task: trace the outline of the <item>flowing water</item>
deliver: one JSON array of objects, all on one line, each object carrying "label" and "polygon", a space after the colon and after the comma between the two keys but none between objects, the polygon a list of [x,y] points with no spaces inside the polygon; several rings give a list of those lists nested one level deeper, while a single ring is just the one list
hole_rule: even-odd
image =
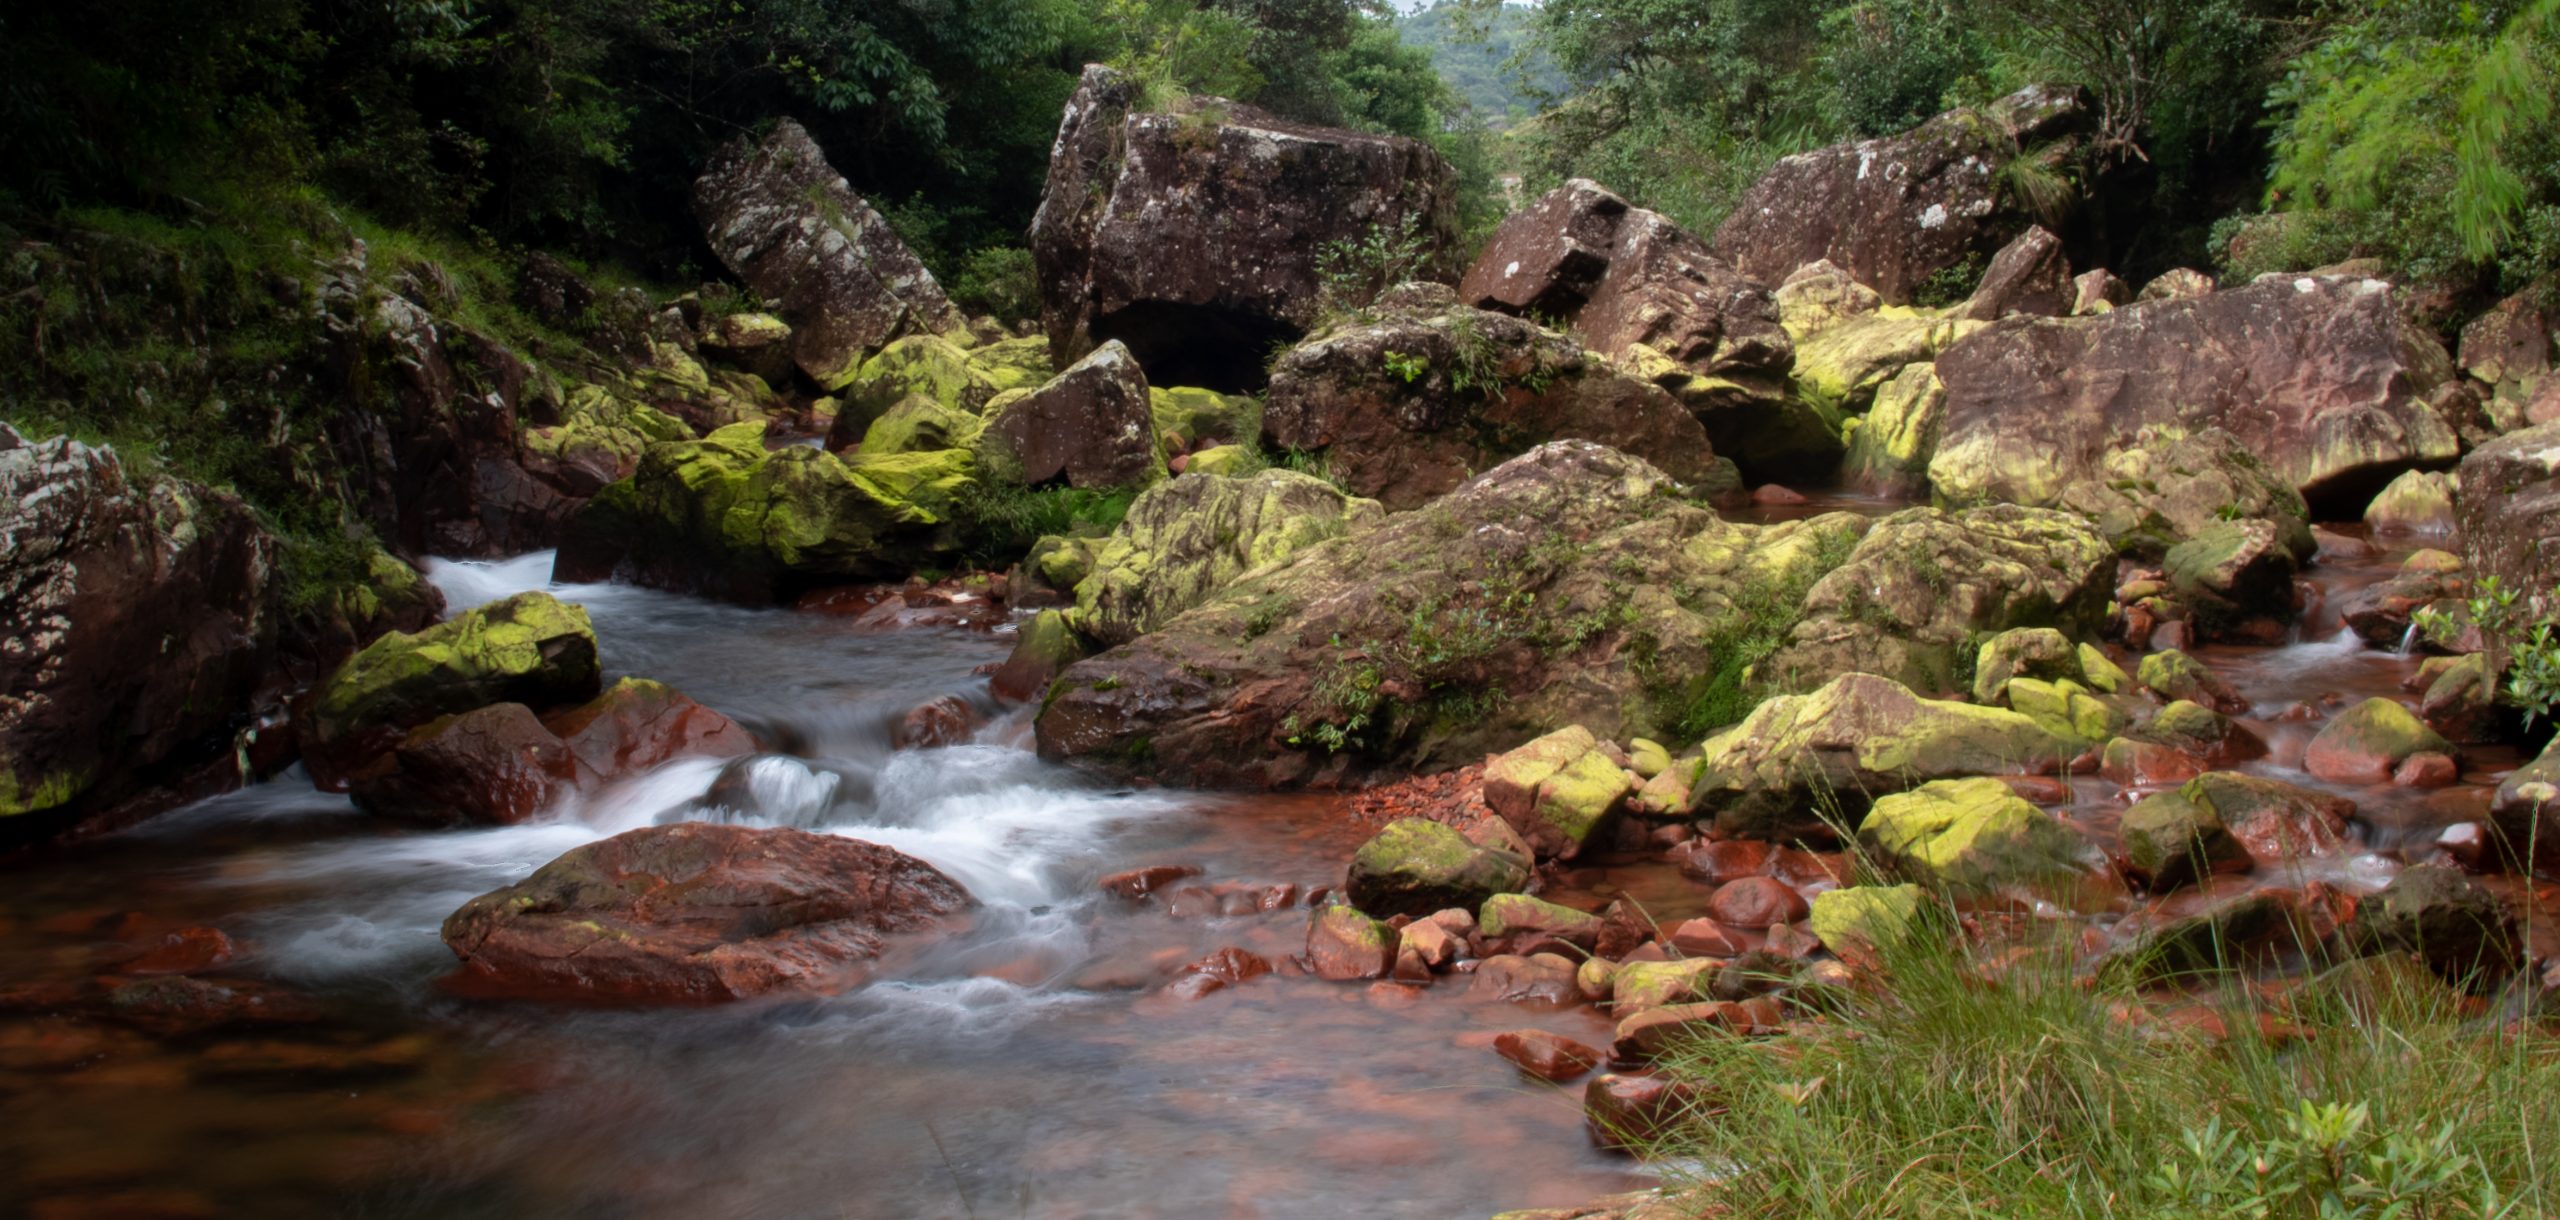
[{"label": "flowing water", "polygon": [[[972,671],[1007,652],[1005,633],[856,631],[847,618],[742,609],[613,585],[556,589],[592,613],[609,672],[662,679],[788,750],[755,764],[753,813],[702,813],[696,802],[720,768],[683,761],[522,827],[433,831],[383,823],[291,775],[0,871],[0,976],[22,1001],[0,1005],[0,1202],[40,1214],[517,1217],[1473,1216],[1515,1206],[1563,1205],[1644,1183],[1640,1168],[1589,1148],[1574,1090],[1529,1083],[1488,1050],[1492,1033],[1530,1025],[1605,1043],[1605,1019],[1587,1009],[1551,1013],[1469,997],[1461,979],[1421,992],[1274,976],[1186,1002],[1158,991],[1179,965],[1229,945],[1279,959],[1300,947],[1304,910],[1222,916],[1102,897],[1096,878],[1141,864],[1197,864],[1208,882],[1331,884],[1359,835],[1320,797],[1210,796],[1108,787],[1034,757],[1021,713],[1000,713]],[[458,1000],[436,984],[451,964],[437,925],[467,897],[516,881],[570,847],[654,821],[710,815],[857,836],[930,860],[981,902],[970,929],[851,995],[701,1010],[593,1010]],[[152,1032],[46,1015],[23,995],[84,983],[175,927],[218,926],[242,946],[222,975],[283,984],[317,1002],[306,1020],[209,1032]],[[2317,615],[2293,645],[2202,651],[2258,704],[2248,721],[2271,745],[2250,767],[2301,784],[2300,747],[2319,723],[2285,711],[2395,691],[2416,660],[2366,649]],[[2468,785],[2433,795],[2359,789],[2358,853],[2325,865],[2329,878],[2365,889],[2480,798]],[[1603,861],[1561,879],[1573,896],[1636,893],[1663,918],[1690,913],[1705,893],[1655,858]],[[992,717],[972,744],[892,752],[890,728],[906,709],[954,693]],[[432,574],[456,609],[546,582],[548,555],[497,564],[438,564]],[[2084,779],[2074,815],[2104,833],[2123,795]],[[2331,603],[2388,568],[2379,560],[2327,574]],[[2486,753],[2468,780],[2484,782],[2516,760]],[[1828,501],[1765,515],[1890,506]]]}]

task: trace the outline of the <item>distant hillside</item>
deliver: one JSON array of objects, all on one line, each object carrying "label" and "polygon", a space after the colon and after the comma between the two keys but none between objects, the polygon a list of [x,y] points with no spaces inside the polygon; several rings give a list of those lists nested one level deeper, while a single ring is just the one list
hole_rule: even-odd
[{"label": "distant hillside", "polygon": [[1527,89],[1509,63],[1516,51],[1529,44],[1535,8],[1519,4],[1505,4],[1489,13],[1487,37],[1479,42],[1465,37],[1457,5],[1435,4],[1429,8],[1396,17],[1395,24],[1404,43],[1429,51],[1435,67],[1480,116],[1497,129],[1536,112],[1539,106],[1530,89],[1561,93],[1564,79],[1540,50],[1527,63]]}]

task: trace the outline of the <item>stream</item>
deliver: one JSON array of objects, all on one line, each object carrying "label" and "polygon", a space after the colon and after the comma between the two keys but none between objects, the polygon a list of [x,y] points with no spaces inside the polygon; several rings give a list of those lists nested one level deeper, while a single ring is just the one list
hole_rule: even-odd
[{"label": "stream", "polygon": [[[1115,788],[1035,758],[1024,711],[1001,712],[972,671],[1007,654],[1011,636],[941,629],[867,635],[841,617],[732,607],[627,586],[555,587],[592,614],[608,674],[663,680],[805,759],[760,762],[752,815],[701,811],[718,765],[682,761],[522,827],[433,831],[376,820],[292,773],[103,839],[0,866],[0,979],[20,991],[93,978],[179,927],[219,927],[240,949],[218,975],[279,983],[315,1002],[301,1020],[165,1035],[0,1003],[0,1126],[9,1143],[0,1204],[35,1216],[694,1217],[1455,1217],[1577,1202],[1651,1182],[1643,1166],[1593,1150],[1580,1127],[1579,1088],[1531,1082],[1490,1052],[1492,1034],[1533,1025],[1605,1046],[1607,1018],[1587,1007],[1551,1012],[1472,997],[1458,978],[1427,990],[1330,984],[1284,974],[1185,1001],[1158,990],[1180,965],[1232,945],[1278,960],[1302,947],[1304,908],[1223,915],[1103,896],[1098,878],[1143,864],[1195,864],[1207,883],[1333,885],[1361,834],[1322,796],[1201,794]],[[461,1000],[437,985],[453,962],[436,929],[466,898],[516,881],[571,847],[651,822],[712,816],[862,837],[929,860],[980,900],[969,929],[853,994],[695,1010],[622,1011]],[[2257,704],[2247,722],[2271,748],[2244,768],[2307,785],[2298,757],[2320,720],[2285,720],[2287,707],[2398,693],[2416,659],[2365,649],[2334,618],[2347,590],[2388,573],[2398,554],[2316,572],[2331,606],[2287,645],[2197,650]],[[2473,816],[2514,752],[2472,751],[2462,786],[2431,793],[2357,789],[2359,852],[2321,863],[2321,878],[2362,891],[2379,886],[2444,825]],[[1567,872],[1551,896],[1592,904],[1632,892],[1661,920],[1695,912],[1707,892],[1653,856],[1599,859]],[[969,745],[895,753],[890,731],[908,708],[956,692],[991,717]],[[548,582],[548,554],[491,564],[436,563],[430,573],[456,610]],[[2073,817],[2104,838],[2125,801],[2112,784],[2080,778]]]}]

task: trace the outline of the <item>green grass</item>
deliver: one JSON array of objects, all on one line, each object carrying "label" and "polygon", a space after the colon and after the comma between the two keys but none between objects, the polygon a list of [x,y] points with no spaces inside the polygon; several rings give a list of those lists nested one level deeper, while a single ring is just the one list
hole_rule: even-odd
[{"label": "green grass", "polygon": [[[2172,994],[2090,984],[2073,972],[2066,950],[2039,951],[1994,977],[1942,935],[1924,934],[1881,953],[1880,988],[1835,995],[1835,1009],[1807,1033],[1768,1040],[1701,1039],[1667,1066],[1708,1093],[1714,1106],[1649,1151],[1676,1166],[1671,1184],[1703,1215],[1743,1217],[2383,1217],[2550,1216],[2560,1202],[2560,1037],[2506,1028],[2415,969],[2386,968],[2384,958],[2349,964],[2278,999],[2233,982]],[[2148,1000],[2214,1008],[2232,1035],[2226,1042],[2158,1023],[2132,1028],[2116,1015]],[[2280,1024],[2274,1038],[2258,1026],[2260,1015]]]}]

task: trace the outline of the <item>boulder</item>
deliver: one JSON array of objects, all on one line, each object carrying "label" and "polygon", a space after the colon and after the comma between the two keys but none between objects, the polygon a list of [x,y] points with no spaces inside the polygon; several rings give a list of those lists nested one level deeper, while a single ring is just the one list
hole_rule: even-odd
[{"label": "boulder", "polygon": [[544,726],[559,737],[590,774],[608,780],[639,774],[679,757],[735,758],[754,753],[759,747],[753,735],[727,717],[656,681],[627,676],[586,704],[545,717]]},{"label": "boulder", "polygon": [[2217,283],[2213,276],[2190,268],[2174,268],[2155,277],[2144,285],[2136,296],[2136,303],[2188,300],[2209,296],[2216,291]]},{"label": "boulder", "polygon": [[2170,649],[2145,655],[2138,667],[2139,678],[2143,685],[2166,700],[2191,702],[2228,715],[2243,715],[2251,709],[2248,701],[2218,675],[2180,650]]},{"label": "boulder", "polygon": [[1506,953],[1485,958],[1476,968],[1469,991],[1507,1002],[1557,1007],[1569,1006],[1581,1000],[1575,963],[1561,954],[1542,952],[1526,956]]},{"label": "boulder", "polygon": [[2488,824],[2508,862],[2534,868],[2560,860],[2560,745],[2553,745],[2503,779],[2495,791]]},{"label": "boulder", "polygon": [[1168,440],[1178,437],[1203,448],[1251,442],[1263,434],[1263,401],[1257,396],[1221,393],[1204,388],[1183,386],[1168,387],[1150,386],[1150,405],[1157,433]]},{"label": "boulder", "polygon": [[1923,894],[1919,886],[1907,883],[1896,885],[1861,885],[1829,890],[1812,897],[1807,921],[1812,932],[1833,952],[1847,956],[1863,949],[1867,954],[1888,947],[1913,931],[1920,913]]},{"label": "boulder", "polygon": [[2108,312],[2131,302],[2133,293],[2132,287],[2107,269],[2093,269],[2074,278],[2074,299],[2070,316],[2084,316]]},{"label": "boulder", "polygon": [[2033,225],[1995,253],[1970,297],[1954,308],[1957,317],[1987,322],[2018,314],[2053,316],[2071,316],[2078,295],[2061,239],[2040,225]]},{"label": "boulder", "polygon": [[688,823],[639,829],[574,849],[512,886],[475,898],[446,919],[441,935],[460,962],[455,984],[479,994],[629,1004],[702,1004],[780,993],[833,993],[858,984],[895,937],[949,929],[971,901],[963,889],[930,866],[875,843],[793,830]]},{"label": "boulder", "polygon": [[582,385],[566,394],[559,423],[526,428],[522,435],[522,461],[529,472],[563,494],[584,499],[632,473],[649,444],[693,439],[697,433],[686,422],[645,403],[632,401],[601,385]]},{"label": "boulder", "polygon": [[1386,978],[1394,969],[1401,940],[1392,927],[1352,907],[1337,904],[1319,908],[1311,918],[1305,952],[1311,971],[1319,978],[1340,981]]},{"label": "boulder", "polygon": [[991,691],[1001,698],[1024,702],[1041,696],[1058,673],[1090,654],[1089,645],[1059,610],[1043,610],[1021,628],[1012,652],[991,677]]},{"label": "boulder", "polygon": [[2411,755],[2426,752],[2452,755],[2453,746],[2404,706],[2390,698],[2372,697],[2332,719],[2308,745],[2302,766],[2314,776],[2335,784],[2380,784],[2390,782],[2394,770]]},{"label": "boulder", "polygon": [[2404,469],[2449,461],[2460,453],[2460,439],[2429,400],[2452,376],[2451,362],[2434,338],[2403,318],[2382,281],[2304,276],[2266,280],[2202,297],[2142,304],[2090,318],[2009,318],[1940,352],[1936,368],[1948,394],[1940,445],[1929,470],[1938,495],[1960,503],[1995,500],[2034,505],[2057,505],[2069,484],[2103,477],[2110,453],[2137,446],[2148,429],[2217,427],[2233,435],[2280,479],[2326,511],[2356,512],[2381,485]]},{"label": "boulder", "polygon": [[1507,314],[1451,305],[1432,312],[1398,311],[1319,334],[1285,352],[1274,367],[1262,424],[1267,443],[1281,450],[1321,453],[1332,476],[1351,494],[1376,498],[1393,511],[1417,507],[1537,443],[1565,437],[1592,441],[1644,458],[1676,478],[1699,484],[1720,474],[1706,431],[1670,392],[1624,373],[1571,338]]},{"label": "boulder", "polygon": [[[920,394],[910,394],[896,403],[855,434],[855,447],[862,456],[873,456],[974,448],[987,425],[981,417]],[[839,429],[854,416],[850,412],[838,416]],[[838,434],[831,434],[830,450],[844,449],[831,441]]]},{"label": "boulder", "polygon": [[836,388],[866,354],[903,335],[965,332],[966,324],[921,262],[893,233],[885,220],[838,175],[805,129],[786,117],[759,141],[741,137],[715,152],[693,187],[693,204],[709,244],[721,261],[790,325],[790,356],[799,369],[822,387]]},{"label": "boulder", "polygon": [[177,479],[139,477],[113,450],[62,437],[32,442],[0,423],[0,614],[9,640],[0,660],[0,843],[19,843],[56,833],[215,761],[236,780],[232,750],[265,669],[273,660],[279,625],[270,584],[276,546],[250,509],[232,496]]},{"label": "boulder", "polygon": [[1710,898],[1706,908],[1706,915],[1721,925],[1752,930],[1761,930],[1802,920],[1808,912],[1807,902],[1796,890],[1774,877],[1755,876],[1736,879],[1719,887]]},{"label": "boulder", "polygon": [[1996,505],[1953,512],[1932,508],[1910,508],[1875,521],[1846,559],[1805,593],[1789,642],[1760,666],[1779,685],[1800,687],[1827,676],[1855,671],[1888,677],[1918,689],[1957,690],[1971,686],[1973,643],[1987,635],[2018,627],[2053,626],[2075,635],[2094,635],[2104,619],[2116,565],[2113,551],[2090,524],[2066,513]]},{"label": "boulder", "polygon": [[1133,640],[1205,601],[1246,573],[1283,560],[1307,547],[1370,529],[1385,517],[1377,502],[1353,497],[1331,483],[1291,471],[1268,468],[1245,478],[1190,472],[1143,492],[1092,557],[1088,573],[1075,586],[1077,604],[1069,622],[1089,639],[1107,647]]},{"label": "boulder", "polygon": [[1826,260],[1799,268],[1782,283],[1775,295],[1783,325],[1797,347],[1791,379],[1798,401],[1852,414],[1866,409],[1882,385],[1899,377],[1908,367],[1932,362],[1938,353],[1988,324],[1954,310],[1883,304],[1878,294]]},{"label": "boulder", "polygon": [[1155,434],[1147,379],[1128,349],[1115,340],[1100,346],[1040,388],[1007,403],[993,413],[981,438],[980,456],[990,478],[1034,486],[1060,480],[1077,488],[1137,487],[1162,479],[1166,472]]},{"label": "boulder", "polygon": [[1476,307],[1562,319],[1587,345],[1628,367],[1652,366],[1645,374],[1676,394],[1715,429],[1720,415],[1772,405],[1783,397],[1792,348],[1764,283],[1751,281],[1661,214],[1636,207],[1588,180],[1574,178],[1503,221],[1459,284],[1459,299]]},{"label": "boulder", "polygon": [[1170,782],[1285,785],[1407,767],[1447,771],[1562,725],[1580,724],[1611,739],[1667,735],[1720,683],[1737,682],[1736,643],[1790,616],[1813,579],[1848,553],[1863,522],[1846,513],[1764,527],[1727,523],[1682,497],[1674,480],[1645,462],[1584,441],[1552,442],[1501,465],[1427,508],[1391,517],[1353,544],[1311,547],[1244,577],[1149,634],[1071,667],[1036,722],[1043,756],[1137,767]]},{"label": "boulder", "polygon": [[1860,844],[1884,864],[1919,884],[1957,892],[1985,892],[2017,885],[2043,885],[2078,873],[2089,845],[2058,819],[2015,795],[2008,785],[1993,777],[1936,781],[1877,799],[1858,829]]},{"label": "boulder", "polygon": [[754,375],[771,386],[787,385],[795,369],[789,324],[774,314],[749,311],[706,320],[696,344],[701,355]]},{"label": "boulder", "polygon": [[2364,511],[2363,520],[2376,533],[2439,536],[2455,533],[2459,475],[2451,472],[2411,470],[2400,475],[2378,493]]},{"label": "boulder", "polygon": [[1365,242],[1411,245],[1420,270],[1438,270],[1456,236],[1456,174],[1423,141],[1305,125],[1218,98],[1187,98],[1170,113],[1141,112],[1137,82],[1093,64],[1066,103],[1041,201],[1028,235],[1039,282],[1042,318],[1056,364],[1066,366],[1113,338],[1125,342],[1155,382],[1233,391],[1260,384],[1265,352],[1306,332],[1321,311],[1322,262],[1327,249]]},{"label": "boulder", "polygon": [[2222,526],[2260,520],[2274,526],[2280,547],[2296,558],[2307,557],[2314,549],[2307,523],[2309,512],[2300,494],[2234,436],[2218,427],[2147,428],[2125,447],[2110,449],[2095,472],[2063,485],[2055,506],[2089,518],[2121,553],[2160,557],[2172,548]]},{"label": "boulder", "polygon": [[2550,541],[2560,537],[2560,419],[2524,428],[2474,449],[2461,463],[2455,507],[2464,556],[2471,570],[2480,578],[2496,577],[2502,587],[2519,593],[2536,618],[2560,613],[2552,592],[2560,587],[2560,547]]},{"label": "boulder", "polygon": [[2489,388],[2488,414],[2500,431],[2510,431],[2541,421],[2529,419],[2528,411],[2539,390],[2545,390],[2560,338],[2560,302],[2553,299],[2554,282],[2546,279],[2506,299],[2466,324],[2460,335],[2458,362],[2466,373]]},{"label": "boulder", "polygon": [[2265,520],[2234,520],[2210,525],[2167,551],[2162,562],[2171,587],[2209,627],[2257,615],[2290,618],[2294,600],[2294,581],[2299,557],[2309,550],[2307,530],[2299,534],[2300,553],[2279,524]]},{"label": "boulder", "polygon": [[420,632],[387,634],[350,659],[315,690],[304,738],[304,758],[317,784],[342,791],[351,778],[387,768],[393,751],[410,731],[435,719],[505,702],[547,708],[594,699],[600,687],[596,640],[584,609],[539,592],[526,592],[476,608]]},{"label": "boulder", "polygon": [[1775,284],[1805,264],[1826,259],[1877,290],[1888,304],[1910,304],[1942,273],[1989,257],[2026,227],[2026,220],[2005,204],[2000,171],[2027,146],[2047,148],[2079,126],[2090,112],[2084,101],[2063,91],[2034,86],[1986,108],[1952,110],[1902,134],[1829,147],[1782,159],[1747,190],[1715,235],[1712,249],[1754,278]]},{"label": "boulder", "polygon": [[1510,853],[1479,846],[1451,827],[1421,818],[1404,818],[1392,823],[1362,845],[1354,855],[1345,882],[1345,894],[1360,911],[1382,919],[1400,915],[1420,917],[1448,908],[1472,909],[1494,895],[1519,888],[1527,882],[1529,862]]},{"label": "boulder", "polygon": [[2306,858],[2333,856],[2346,850],[2345,829],[2355,803],[2336,796],[2245,773],[2217,771],[2198,776],[2177,790],[2181,799],[2215,816],[2255,863],[2263,867]]},{"label": "boulder", "polygon": [[1604,917],[1520,893],[1493,894],[1482,902],[1475,926],[1489,953],[1497,949],[1521,953],[1547,941],[1561,941],[1587,952],[1595,947],[1608,926]]},{"label": "boulder", "polygon": [[1704,1088],[1669,1077],[1604,1073],[1591,1079],[1584,1090],[1583,1115],[1594,1142],[1603,1148],[1634,1151],[1651,1146],[1706,1109],[1710,1101]]},{"label": "boulder", "polygon": [[2148,795],[2127,809],[2119,822],[2125,864],[2131,872],[2145,879],[2154,892],[2166,891],[2231,866],[2246,868],[2251,860],[2210,803],[2191,800],[2182,789]]},{"label": "boulder", "polygon": [[1624,961],[1612,977],[1613,1012],[1621,1018],[1651,1009],[1696,1002],[1707,998],[1713,979],[1724,963],[1707,958],[1695,957],[1673,961]]},{"label": "boulder", "polygon": [[1945,390],[1930,362],[1905,365],[1889,380],[1874,389],[1871,408],[1849,428],[1841,480],[1850,488],[1876,495],[1907,499],[1928,489],[1928,466],[1936,450],[1943,421]]},{"label": "boulder", "polygon": [[2083,676],[2078,646],[2054,628],[2020,628],[2005,631],[1984,642],[1977,655],[1971,690],[1975,703],[1995,704],[2011,678],[2076,679]]},{"label": "boulder", "polygon": [[2421,864],[2405,869],[2378,893],[2359,903],[2354,921],[2344,930],[2349,941],[2364,952],[2387,951],[2413,953],[2442,979],[2486,992],[2503,983],[2523,962],[2524,944],[2513,917],[2500,900],[2456,868],[2439,864]]},{"label": "boulder", "polygon": [[532,709],[511,701],[439,718],[412,730],[393,753],[393,768],[378,774],[360,774],[351,782],[355,801],[366,811],[420,821],[481,825],[510,825],[525,822],[595,777],[561,739],[544,726]]},{"label": "boulder", "polygon": [[2084,752],[2084,744],[2059,736],[2016,711],[1923,699],[1891,679],[1851,672],[1808,694],[1769,699],[1739,725],[1704,742],[1693,808],[1727,837],[1783,838],[1828,835],[1840,830],[1822,817],[1825,802],[1842,821],[1863,815],[1877,797],[1941,778],[2053,770]]},{"label": "boulder", "polygon": [[1588,730],[1575,724],[1485,760],[1483,796],[1486,807],[1513,827],[1540,857],[1573,858],[1627,796],[1630,788],[1625,771]]},{"label": "boulder", "polygon": [[956,497],[975,479],[975,462],[965,451],[942,451],[844,457],[800,444],[767,450],[763,423],[743,423],[720,429],[700,440],[651,445],[631,477],[608,487],[580,508],[563,532],[553,576],[564,583],[618,580],[755,604],[785,600],[815,587],[898,577],[953,550]]}]

